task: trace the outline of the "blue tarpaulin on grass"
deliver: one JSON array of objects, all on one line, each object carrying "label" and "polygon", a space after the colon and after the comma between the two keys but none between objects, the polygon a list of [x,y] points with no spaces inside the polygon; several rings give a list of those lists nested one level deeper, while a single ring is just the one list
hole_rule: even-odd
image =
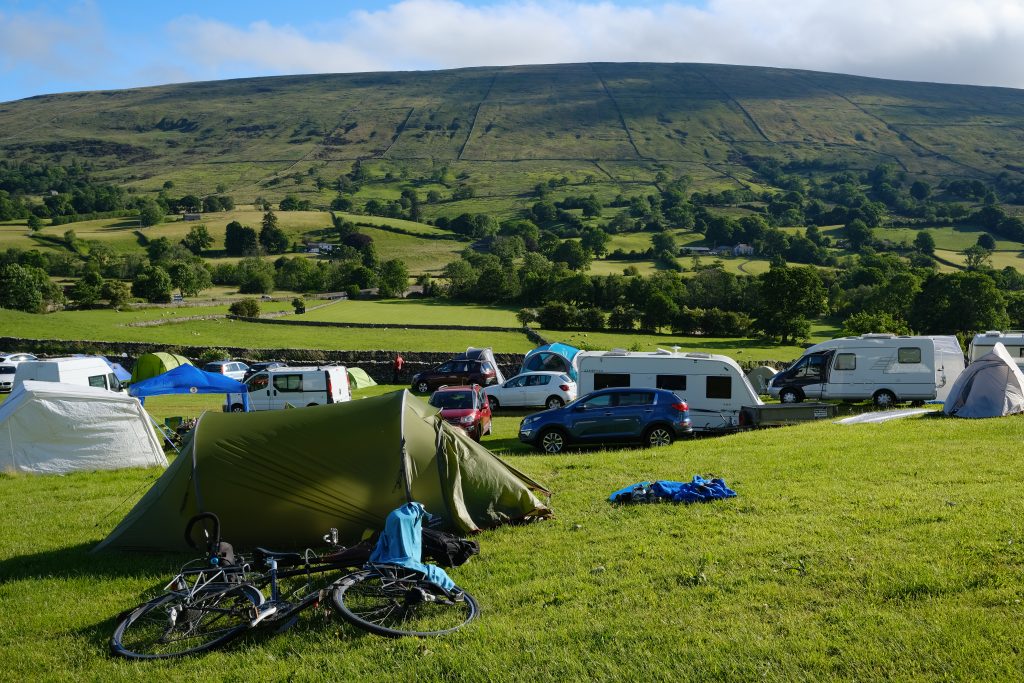
[{"label": "blue tarpaulin on grass", "polygon": [[425,517],[429,518],[422,504],[415,502],[405,504],[389,513],[385,521],[385,527],[369,559],[369,563],[398,565],[423,573],[430,582],[446,590],[452,589],[455,584],[442,568],[432,565],[422,563],[422,522]]},{"label": "blue tarpaulin on grass", "polygon": [[206,372],[192,365],[181,365],[173,369],[153,377],[132,384],[129,389],[129,394],[139,398],[141,402],[148,396],[171,394],[241,393],[244,408],[247,413],[250,409],[247,388],[245,384],[226,376],[215,373]]},{"label": "blue tarpaulin on grass", "polygon": [[728,488],[724,481],[719,478],[707,480],[696,474],[692,481],[687,483],[667,480],[660,480],[653,482],[642,482],[616,491],[608,498],[612,502],[647,502],[660,501],[689,503],[736,497],[736,492]]}]

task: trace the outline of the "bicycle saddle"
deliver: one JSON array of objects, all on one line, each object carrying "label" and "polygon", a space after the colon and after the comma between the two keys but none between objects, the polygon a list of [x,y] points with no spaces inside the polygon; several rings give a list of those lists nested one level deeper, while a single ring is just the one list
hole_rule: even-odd
[{"label": "bicycle saddle", "polygon": [[271,559],[275,560],[279,566],[292,566],[304,563],[304,559],[302,554],[297,552],[283,552],[275,551],[260,547],[255,548],[257,561],[261,563]]}]

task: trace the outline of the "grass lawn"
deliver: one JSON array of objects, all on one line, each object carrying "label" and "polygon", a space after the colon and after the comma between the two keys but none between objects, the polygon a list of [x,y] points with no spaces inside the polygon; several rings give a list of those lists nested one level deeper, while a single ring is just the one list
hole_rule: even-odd
[{"label": "grass lawn", "polygon": [[[0,475],[0,598],[5,606],[0,635],[6,679],[175,680],[282,679],[385,680],[808,680],[1019,680],[1023,669],[1022,530],[1024,473],[1010,444],[1024,440],[1024,417],[966,421],[919,417],[880,425],[841,426],[825,423],[682,442],[660,449],[593,450],[541,457],[523,449],[514,438],[518,417],[498,417],[495,436],[484,440],[513,465],[552,488],[556,518],[527,527],[504,527],[478,535],[482,554],[450,574],[482,604],[480,620],[440,640],[386,640],[308,613],[286,634],[249,636],[225,651],[179,661],[135,663],[110,659],[106,647],[117,614],[158,591],[187,557],[132,553],[88,554],[161,473],[157,469],[51,477]],[[740,497],[708,504],[617,506],[606,502],[611,491],[647,478],[687,479],[696,474],[722,476]]]},{"label": "grass lawn", "polygon": [[344,301],[304,314],[301,318],[307,320],[396,324],[441,324],[510,327],[520,327],[515,316],[518,309],[479,305],[454,303],[443,299],[391,299],[387,300],[367,301],[360,300]]}]

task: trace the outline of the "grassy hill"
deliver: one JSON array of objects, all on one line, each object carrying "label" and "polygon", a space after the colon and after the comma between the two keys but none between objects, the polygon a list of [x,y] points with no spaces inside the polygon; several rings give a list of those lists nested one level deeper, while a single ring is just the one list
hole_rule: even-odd
[{"label": "grassy hill", "polygon": [[[427,217],[471,211],[504,215],[526,205],[535,183],[564,176],[572,186],[584,184],[601,199],[652,188],[657,172],[691,176],[699,188],[757,187],[748,165],[750,158],[769,155],[815,168],[869,168],[887,161],[916,176],[939,180],[948,177],[988,177],[1021,173],[1023,92],[1009,89],[902,82],[793,70],[699,64],[616,64],[600,63],[463,69],[431,72],[348,74],[259,78],[44,96],[0,104],[0,150],[8,160],[85,161],[98,177],[140,192],[154,192],[173,180],[176,192],[212,193],[218,185],[239,204],[293,193],[324,206],[334,193],[312,181],[317,175],[332,181],[360,159],[372,177],[387,181],[363,194],[394,198],[402,181],[415,178],[418,189],[441,191],[443,202],[425,207]],[[458,184],[472,184],[476,196],[451,203],[451,191]]]}]

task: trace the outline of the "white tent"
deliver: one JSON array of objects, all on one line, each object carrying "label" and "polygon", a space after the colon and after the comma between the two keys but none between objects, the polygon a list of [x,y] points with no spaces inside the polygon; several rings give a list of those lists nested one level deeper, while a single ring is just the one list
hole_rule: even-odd
[{"label": "white tent", "polygon": [[56,474],[79,470],[118,469],[128,467],[167,466],[167,462],[149,418],[137,398],[100,388],[41,381],[24,381],[0,406],[0,471]]},{"label": "white tent", "polygon": [[951,388],[943,409],[945,414],[965,418],[979,418],[996,417],[1024,412],[1024,374],[1002,344],[996,343],[991,352],[971,363],[963,372]]}]

